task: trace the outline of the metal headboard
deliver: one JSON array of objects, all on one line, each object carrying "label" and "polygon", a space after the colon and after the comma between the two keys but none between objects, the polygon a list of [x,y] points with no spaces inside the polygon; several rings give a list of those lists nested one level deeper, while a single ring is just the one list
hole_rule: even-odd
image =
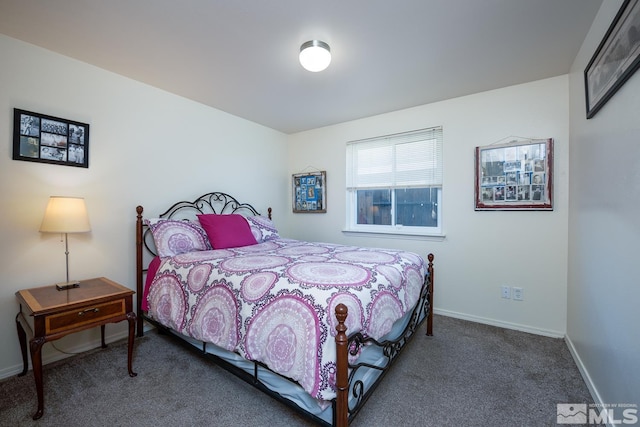
[{"label": "metal headboard", "polygon": [[[261,215],[251,204],[238,202],[236,198],[226,193],[220,192],[210,192],[199,197],[192,201],[181,201],[174,204],[164,212],[156,217],[163,218],[197,221],[197,214],[231,214],[235,213],[247,216]],[[153,256],[157,255],[154,243],[148,226],[143,224],[144,233],[143,231],[142,241],[147,251]],[[268,208],[268,218],[271,219],[272,208]]]}]

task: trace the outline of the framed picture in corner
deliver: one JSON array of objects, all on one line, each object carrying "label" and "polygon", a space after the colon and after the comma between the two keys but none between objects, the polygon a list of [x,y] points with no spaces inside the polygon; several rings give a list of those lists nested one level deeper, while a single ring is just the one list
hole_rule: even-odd
[{"label": "framed picture in corner", "polygon": [[593,117],[636,71],[640,66],[640,0],[625,0],[587,66],[584,72],[586,107],[586,118],[589,119]]},{"label": "framed picture in corner", "polygon": [[88,168],[89,148],[89,124],[14,108],[13,159],[27,161]]}]

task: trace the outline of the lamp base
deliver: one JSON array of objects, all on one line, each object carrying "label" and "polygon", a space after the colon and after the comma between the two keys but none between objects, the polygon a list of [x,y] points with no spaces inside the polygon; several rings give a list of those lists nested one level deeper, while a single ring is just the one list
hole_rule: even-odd
[{"label": "lamp base", "polygon": [[69,282],[65,282],[56,284],[56,287],[58,291],[66,290],[74,288],[78,288],[80,286],[80,282],[78,281],[71,281]]}]

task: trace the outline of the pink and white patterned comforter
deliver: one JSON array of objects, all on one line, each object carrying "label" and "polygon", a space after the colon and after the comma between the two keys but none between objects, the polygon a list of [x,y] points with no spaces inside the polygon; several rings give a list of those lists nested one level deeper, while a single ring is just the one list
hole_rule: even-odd
[{"label": "pink and white patterned comforter", "polygon": [[278,373],[297,381],[314,399],[329,400],[335,398],[336,332],[335,306],[341,302],[348,307],[347,333],[360,332],[377,339],[389,332],[394,322],[412,309],[417,302],[426,272],[426,265],[422,257],[410,252],[305,242],[286,239],[276,239],[255,245],[231,249],[192,252],[163,259],[147,293],[147,301],[150,315],[164,325],[180,333],[240,354],[245,358],[262,362]]}]

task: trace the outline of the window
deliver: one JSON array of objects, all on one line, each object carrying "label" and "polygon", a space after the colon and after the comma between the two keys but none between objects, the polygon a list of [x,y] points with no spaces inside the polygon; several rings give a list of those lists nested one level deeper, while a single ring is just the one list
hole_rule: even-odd
[{"label": "window", "polygon": [[441,234],[442,160],[442,127],[421,130],[347,143],[347,230],[378,233],[417,234]]}]

